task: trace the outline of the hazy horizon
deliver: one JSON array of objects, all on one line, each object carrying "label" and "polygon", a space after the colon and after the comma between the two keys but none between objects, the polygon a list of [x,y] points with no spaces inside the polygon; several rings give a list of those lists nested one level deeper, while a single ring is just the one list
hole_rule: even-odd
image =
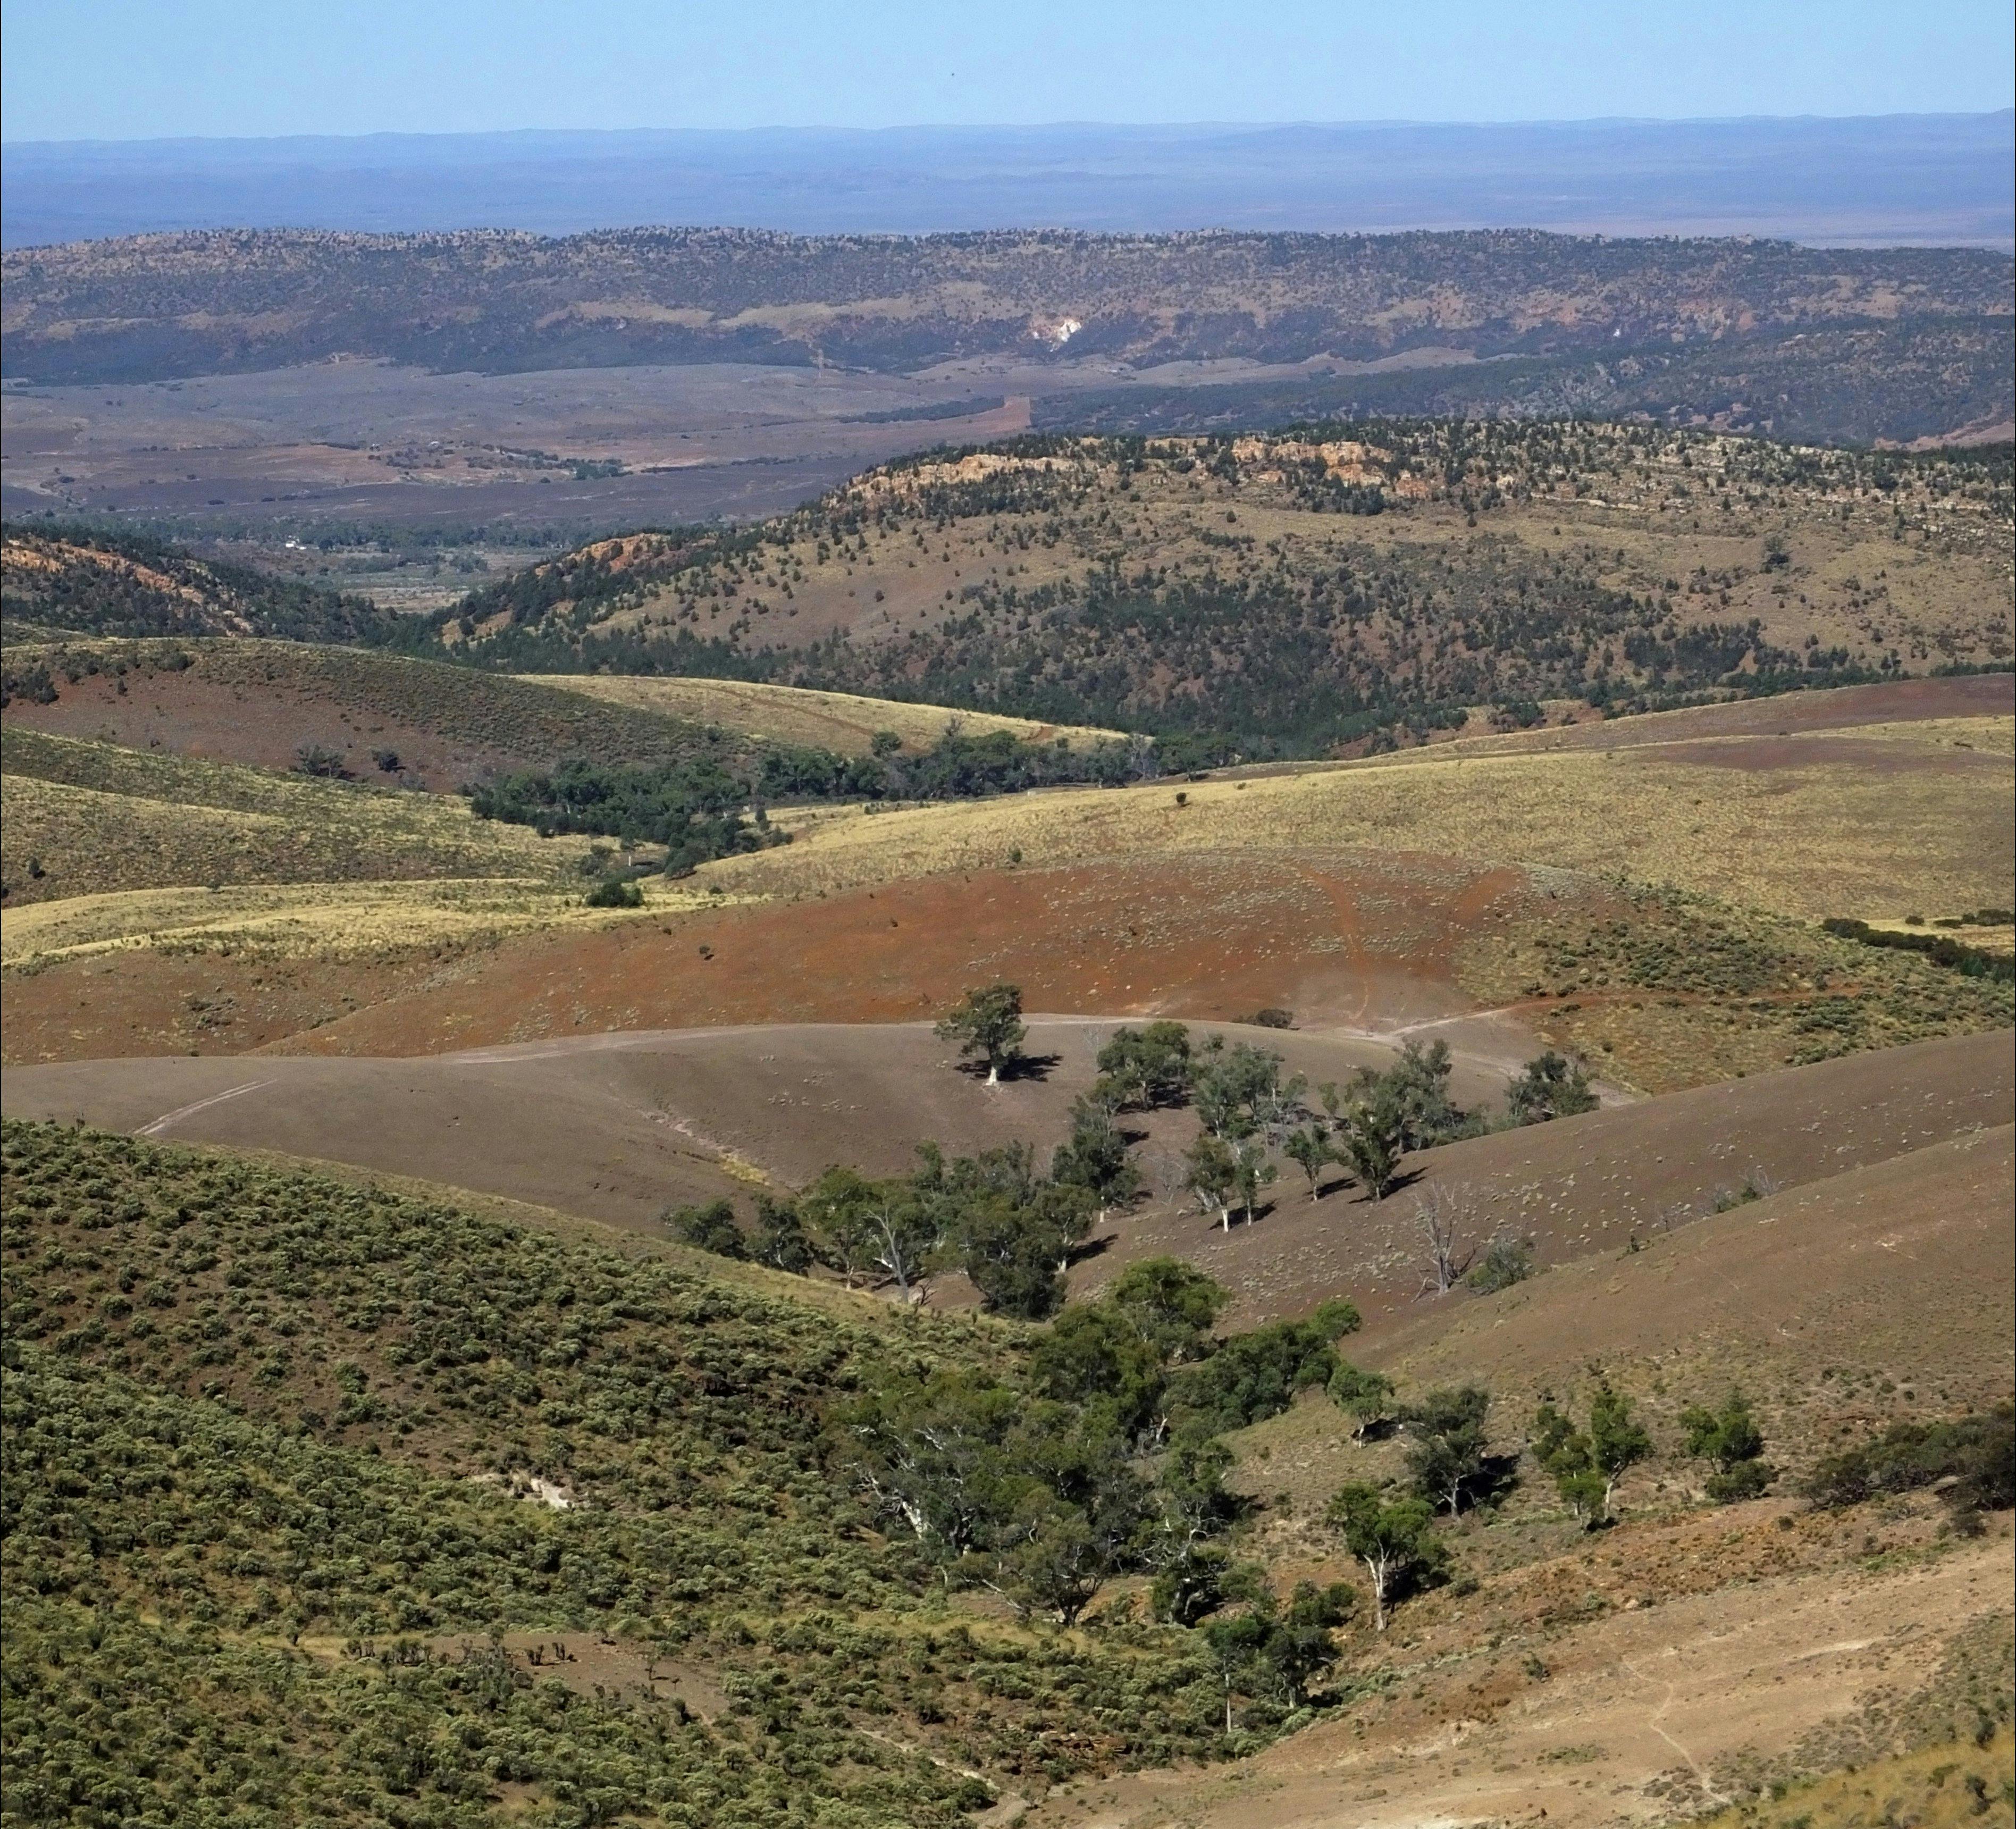
[{"label": "hazy horizon", "polygon": [[522,129],[494,133],[379,134],[12,143],[0,175],[5,246],[16,248],[142,233],[243,227],[410,233],[490,227],[549,234],[679,225],[745,227],[801,233],[927,233],[1033,228],[1113,232],[1205,231],[1361,232],[1510,228],[1617,235],[1755,236],[1836,245],[2016,246],[2016,111],[1959,114],[1453,123],[1406,121],[856,128]]}]

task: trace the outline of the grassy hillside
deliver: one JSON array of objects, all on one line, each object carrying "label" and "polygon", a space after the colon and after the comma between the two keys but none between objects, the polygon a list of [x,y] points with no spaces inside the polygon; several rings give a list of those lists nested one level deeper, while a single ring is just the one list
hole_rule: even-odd
[{"label": "grassy hillside", "polygon": [[[78,1132],[10,1124],[6,1134],[8,1759],[53,1802],[75,1787],[115,1787],[125,1809],[191,1809],[221,1786],[285,1816],[307,1806],[344,1823],[412,1809],[439,1823],[477,1822],[499,1800],[703,1825],[763,1822],[952,1824],[990,1796],[968,1770],[1036,1787],[1076,1771],[1214,1750],[1220,1699],[1190,1634],[1143,1627],[1113,1640],[1035,1633],[985,1612],[947,1615],[914,1551],[878,1536],[830,1460],[829,1424],[866,1380],[920,1381],[934,1370],[1015,1371],[1015,1337],[983,1324],[866,1311],[857,1318],[371,1188]],[[624,1681],[596,1683],[523,1651],[590,1629],[623,1649]],[[94,1711],[87,1736],[65,1725],[80,1670]],[[219,1719],[194,1746],[177,1726],[209,1706]],[[535,1478],[568,1500],[557,1508],[510,1492]],[[93,1672],[124,1670],[116,1693],[95,1695]]]},{"label": "grassy hillside", "polygon": [[527,830],[476,819],[463,803],[435,797],[67,739],[9,725],[0,742],[5,770],[4,820],[8,905],[164,887],[487,877],[551,880],[588,855],[585,841],[541,840]]},{"label": "grassy hillside", "polygon": [[1924,456],[1823,452],[1717,434],[1582,423],[1369,421],[1264,437],[1150,439],[1034,437],[981,451],[936,452],[869,472],[808,508],[743,531],[636,535],[593,545],[472,593],[443,632],[488,664],[524,669],[724,677],[920,700],[1051,722],[1154,731],[1253,757],[1413,741],[1484,706],[1499,725],[1532,724],[1564,700],[1604,711],[2009,662],[2011,506],[2007,452]]},{"label": "grassy hillside", "polygon": [[1819,733],[1603,751],[1475,747],[1180,785],[1165,781],[1120,791],[1080,789],[987,801],[869,812],[823,808],[786,815],[801,830],[791,847],[707,866],[709,880],[769,895],[801,895],[948,870],[1091,862],[1145,852],[1191,854],[1273,849],[1399,851],[1626,875],[1811,920],[1869,907],[1876,916],[1953,914],[2000,902],[2012,873],[2011,724],[2006,716],[1872,727],[1849,738]]},{"label": "grassy hillside", "polygon": [[927,750],[956,725],[973,736],[1003,730],[1019,740],[1049,743],[1061,738],[1081,747],[1121,736],[1116,731],[1057,725],[905,701],[725,679],[684,679],[596,674],[556,674],[527,677],[531,682],[577,692],[602,701],[717,725],[749,736],[823,747],[849,757],[869,754],[874,738],[884,731],[895,733],[909,749]]},{"label": "grassy hillside", "polygon": [[[1820,931],[1834,916],[2006,947],[2007,927],[1949,924],[2008,903],[2012,797],[2007,715],[1836,723],[1993,702],[1987,680],[1927,682],[1578,727],[1487,737],[1337,766],[894,808],[850,806],[774,810],[794,843],[646,883],[646,906],[634,913],[586,909],[571,866],[589,841],[540,841],[525,827],[473,825],[437,801],[254,773],[243,791],[326,794],[332,818],[381,808],[427,820],[439,877],[510,876],[518,882],[134,890],[18,909],[7,920],[9,962],[77,964],[5,986],[16,1060],[186,1046],[185,999],[266,1001],[265,958],[284,955],[311,978],[326,964],[351,1016],[315,1044],[393,1054],[610,1028],[913,1020],[1001,975],[1022,984],[1033,1010],[1227,1021],[1279,1006],[1305,1024],[1365,1030],[1500,1012],[1474,1042],[1492,1055],[1542,1039],[1582,1053],[1615,1080],[1651,1090],[2010,1021],[2008,984]],[[355,985],[340,962],[407,941],[426,947],[510,933],[525,937],[420,986]],[[233,826],[258,815],[169,812],[157,848],[181,870],[234,855],[228,834],[183,863],[196,817]],[[22,819],[55,788],[28,780],[15,799]],[[97,866],[81,808],[64,830],[85,836],[79,869]],[[198,985],[175,960],[193,948],[207,960]],[[117,829],[105,839],[106,866],[128,855]],[[121,870],[162,867],[147,847]]]},{"label": "grassy hillside", "polygon": [[10,724],[285,769],[311,745],[351,774],[448,790],[506,769],[549,768],[569,756],[640,765],[708,758],[731,763],[750,753],[747,740],[661,711],[603,702],[545,685],[376,650],[250,639],[67,642],[10,646],[0,689]]},{"label": "grassy hillside", "polygon": [[[1616,1660],[1625,1614],[1647,1604],[1683,1683],[1739,1598],[1797,1672],[1873,1608],[1925,1641],[1886,1665],[1888,1712],[1865,1727],[1859,1757],[1942,1733],[1977,1694],[1928,1670],[1948,1644],[1983,1640],[1971,1672],[1994,1665],[1982,1595],[2007,1536],[1935,1536],[1940,1503],[1922,1494],[1772,1524],[1784,1503],[1702,1512],[1668,1412],[1694,1373],[1676,1363],[1651,1407],[1657,1453],[1632,1473],[1616,1532],[1592,1539],[1536,1473],[1438,1531],[1460,1575],[1413,1598],[1390,1636],[1348,1609],[1317,1705],[1292,1709],[1243,1662],[1229,1667],[1239,1733],[1224,1732],[1226,1638],[1141,1621],[1136,1586],[1117,1583],[1089,1626],[1039,1630],[941,1580],[902,1529],[884,1535],[847,1459],[862,1395],[1023,1383],[1036,1336],[1002,1324],[795,1295],[790,1280],[744,1269],[718,1280],[683,1255],[564,1240],[532,1214],[77,1129],[9,1123],[0,1223],[0,1295],[5,1323],[5,1738],[11,1806],[28,1822],[74,1820],[80,1795],[104,1820],[262,1809],[275,1818],[477,1823],[506,1807],[541,1822],[652,1816],[673,1824],[955,1824],[1001,1796],[1042,1799],[1052,1784],[1245,1754],[1296,1728],[1376,1761],[1479,1709],[1479,1696],[1553,1680],[1551,1744],[1581,1742],[1579,1665]],[[1233,1439],[1233,1548],[1273,1581],[1363,1579],[1337,1552],[1308,1478],[1405,1476],[1402,1442],[1352,1447],[1343,1412],[1317,1399]],[[1723,1690],[1755,1745],[1761,1690],[1733,1671]],[[1829,1745],[1785,1754],[1774,1718],[1771,1772],[1824,1770]],[[1493,1441],[1514,1455],[1529,1419],[1523,1392],[1493,1422]],[[1858,1351],[1819,1377],[1857,1387],[1882,1370]],[[1512,1768],[1543,1787],[1553,1769],[1528,1745]],[[1906,1307],[1939,1286],[1892,1277],[1892,1302]],[[1643,1784],[1665,1759],[1625,1754],[1621,1777]],[[1660,1370],[1619,1356],[1612,1370],[1633,1390]],[[1774,1456],[1804,1460],[1813,1446],[1773,1435]],[[1450,1313],[1518,1306],[1525,1288]]]}]

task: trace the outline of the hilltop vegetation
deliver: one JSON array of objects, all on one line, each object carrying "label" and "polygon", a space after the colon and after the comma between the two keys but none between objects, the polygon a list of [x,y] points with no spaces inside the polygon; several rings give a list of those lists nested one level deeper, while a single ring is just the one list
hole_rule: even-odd
[{"label": "hilltop vegetation", "polygon": [[393,621],[367,599],[334,592],[238,563],[195,557],[169,542],[117,529],[46,525],[9,530],[0,548],[0,611],[11,625],[96,636],[253,635],[308,642],[372,642],[391,639]]},{"label": "hilltop vegetation", "polygon": [[[1737,411],[1798,420],[1809,436],[1908,437],[2008,418],[2009,257],[1985,249],[1816,249],[1778,242],[1579,238],[1527,231],[1357,236],[1227,233],[1105,236],[1054,231],[930,236],[798,237],[741,229],[630,229],[553,239],[494,230],[387,236],[289,231],[191,233],[15,250],[5,255],[7,373],[45,382],[124,381],[281,367],[340,354],[375,355],[433,369],[502,372],[681,362],[822,362],[914,373],[952,358],[1120,362],[1371,360],[1411,351],[1538,358],[1560,371],[1550,387],[1528,365],[1522,385],[1559,412],[1624,398],[1686,420]],[[1941,339],[1939,388],[1884,391],[1893,351],[1856,351],[1835,343],[1804,356],[1792,334]],[[1799,379],[1771,387],[1790,362]]]},{"label": "hilltop vegetation", "polygon": [[442,619],[443,636],[471,659],[519,669],[722,676],[920,698],[1013,715],[1221,741],[1243,754],[1303,754],[1460,724],[1474,705],[1513,725],[1536,722],[1550,700],[1609,711],[2008,661],[2011,494],[2007,452],[1924,457],[1820,452],[1714,435],[1589,424],[1370,423],[1261,438],[1029,438],[981,451],[934,452],[872,471],[805,509],[745,530],[637,535],[596,545],[476,592]]}]

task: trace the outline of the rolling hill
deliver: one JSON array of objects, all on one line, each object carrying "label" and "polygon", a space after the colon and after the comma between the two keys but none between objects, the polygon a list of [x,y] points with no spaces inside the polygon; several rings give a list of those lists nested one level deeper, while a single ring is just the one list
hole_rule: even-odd
[{"label": "rolling hill", "polygon": [[549,768],[569,756],[589,756],[618,765],[745,758],[747,743],[683,718],[430,660],[356,647],[226,637],[164,641],[69,640],[9,645],[5,655],[5,724],[60,736],[271,769],[290,769],[310,749],[326,754],[326,769],[442,793],[514,769]]},{"label": "rolling hill", "polygon": [[[1088,1627],[1039,1633],[968,1593],[935,1594],[904,1539],[866,1531],[825,1432],[864,1381],[1024,1376],[1031,1335],[686,1253],[530,1206],[238,1152],[9,1119],[5,1226],[9,1401],[10,1748],[42,1777],[189,1800],[221,1779],[285,1809],[345,1773],[342,1813],[402,1792],[474,1819],[502,1801],[646,1800],[674,1821],[754,1822],[782,1795],[948,1826],[996,1799],[1046,1820],[1137,1824],[1174,1805],[1219,1825],[1333,1820],[1340,1795],[1396,1810],[1500,1809],[1514,1795],[1573,1824],[1658,1820],[1838,1766],[1995,1727],[2007,1654],[2007,1516],[1957,1535],[1924,1493],[1835,1510],[1777,1497],[1704,1509],[1675,1413],[1740,1376],[1755,1396],[1775,1464],[1796,1470],[1891,1423],[1988,1400],[2007,1384],[2010,1133],[1971,1114],[2008,1102],[1946,1042],[1928,1052],[1802,1069],[1731,1104],[1757,1142],[1796,1142],[1808,1177],[1765,1199],[1681,1224],[1633,1254],[1569,1257],[1496,1296],[1457,1295],[1376,1328],[1359,1355],[1403,1378],[1489,1377],[1496,1442],[1516,1452],[1539,1384],[1581,1382],[1593,1351],[1652,1430],[1612,1531],[1593,1539],[1532,1476],[1443,1532],[1463,1577],[1409,1600],[1391,1636],[1349,1618],[1334,1643],[1338,1666],[1313,1710],[1235,1696],[1244,1732],[1222,1736],[1210,1635],[1139,1621],[1136,1584],[1115,1582]],[[1348,1420],[1317,1393],[1228,1435],[1235,1547],[1280,1583],[1352,1575],[1322,1506],[1338,1480],[1399,1472],[1399,1442],[1353,1443]],[[1714,1167],[1725,1122],[1690,1093],[1431,1154],[1540,1143],[1577,1182],[1666,1157],[1674,1186]],[[366,1119],[351,1090],[261,1088],[140,1122],[146,1132],[291,1109],[285,1142],[319,1147],[347,1111],[379,1157],[509,1171],[481,1134],[458,1161],[406,1088],[407,1132]],[[160,1094],[62,1068],[9,1077],[9,1109],[88,1104],[124,1125]],[[465,1064],[472,1115],[510,1073],[555,1071],[552,1050]],[[88,1737],[58,1730],[71,1686],[117,1664],[125,1682],[95,1687]],[[592,1077],[539,1103],[575,1138],[600,1100]],[[402,1734],[469,1723],[421,1773],[393,1758]],[[200,1762],[172,1729],[216,1691]],[[661,1155],[644,1171],[666,1192],[705,1191]],[[71,1520],[103,1546],[88,1560],[65,1551]]]},{"label": "rolling hill", "polygon": [[[1483,234],[794,237],[714,230],[410,236],[221,232],[5,253],[9,504],[139,499],[245,513],[227,548],[10,525],[5,549],[0,1137],[0,1680],[9,1824],[675,1824],[679,1829],[1203,1829],[1503,1824],[1813,1829],[1825,1810],[2005,1822],[2014,1697],[2016,721],[2011,412],[2007,254]],[[339,573],[308,528],[315,490],[401,504]],[[436,559],[406,613],[317,587],[412,546]],[[684,525],[637,504],[781,501],[815,473],[826,492],[767,519]],[[452,540],[411,533],[453,499],[479,506]],[[268,542],[292,581],[206,556]]]},{"label": "rolling hill", "polygon": [[1484,707],[1500,725],[1558,721],[1569,700],[1586,716],[1754,693],[2008,664],[2011,505],[2007,454],[1845,453],[1628,425],[1367,422],[1262,437],[1139,440],[1050,437],[927,455],[871,470],[801,511],[732,531],[642,534],[597,543],[477,590],[441,620],[443,636],[470,658],[524,671],[713,676],[935,701],[987,712],[1188,737],[1213,755],[1301,754],[1420,740]]},{"label": "rolling hill", "polygon": [[576,867],[589,853],[585,841],[540,839],[525,830],[476,819],[462,804],[427,795],[193,759],[9,728],[4,739],[8,906],[165,887],[491,877],[545,883]]}]

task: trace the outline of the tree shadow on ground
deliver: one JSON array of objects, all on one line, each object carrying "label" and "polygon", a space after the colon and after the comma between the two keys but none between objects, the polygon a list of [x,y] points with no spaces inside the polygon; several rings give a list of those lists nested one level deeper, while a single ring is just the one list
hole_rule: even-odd
[{"label": "tree shadow on ground", "polygon": [[[1038,1054],[1021,1054],[1002,1063],[999,1071],[999,1080],[1003,1082],[1022,1080],[1046,1081],[1052,1071],[1062,1063],[1061,1053]],[[985,1061],[962,1063],[960,1071],[984,1080],[988,1072]]]}]

